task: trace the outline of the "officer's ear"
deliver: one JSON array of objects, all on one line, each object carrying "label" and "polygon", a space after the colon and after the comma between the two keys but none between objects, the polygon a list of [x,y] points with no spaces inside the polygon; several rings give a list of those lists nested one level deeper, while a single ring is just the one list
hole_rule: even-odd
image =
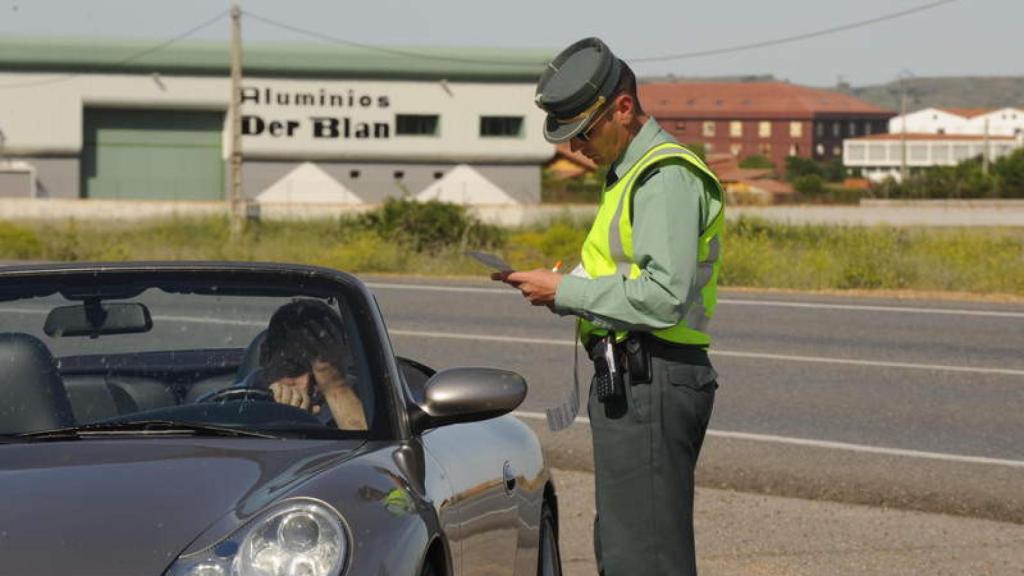
[{"label": "officer's ear", "polygon": [[637,115],[637,104],[633,97],[627,93],[623,92],[616,95],[613,100],[613,106],[615,107],[614,114],[616,122],[624,126],[629,126]]}]

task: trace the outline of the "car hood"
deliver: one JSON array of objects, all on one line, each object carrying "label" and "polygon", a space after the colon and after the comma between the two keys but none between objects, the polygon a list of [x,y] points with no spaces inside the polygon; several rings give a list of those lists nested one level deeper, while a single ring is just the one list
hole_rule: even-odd
[{"label": "car hood", "polygon": [[243,516],[260,509],[305,480],[351,456],[359,446],[358,442],[296,440],[163,438],[153,439],[88,440],[6,445],[0,447],[0,574],[44,574],[73,573],[82,575],[161,574],[176,557],[208,527],[230,511]]}]

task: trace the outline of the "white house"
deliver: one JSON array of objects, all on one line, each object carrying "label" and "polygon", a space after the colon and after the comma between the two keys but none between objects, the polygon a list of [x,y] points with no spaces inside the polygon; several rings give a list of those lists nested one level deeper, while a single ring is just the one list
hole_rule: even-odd
[{"label": "white house", "polygon": [[982,136],[987,133],[991,136],[1014,136],[1024,133],[1024,108],[1010,107],[996,109],[938,108],[933,107],[912,112],[902,116],[897,116],[889,120],[889,133],[901,133],[905,131],[909,134],[957,134]]},{"label": "white house", "polygon": [[904,152],[906,155],[906,166],[910,169],[937,166],[952,166],[968,159],[986,155],[991,161],[1007,155],[1024,145],[1024,135],[1012,136],[982,136],[967,134],[907,133],[904,139],[903,134],[882,134],[846,139],[843,146],[843,162],[845,167],[860,170],[865,178],[877,182],[889,177],[900,179]]}]

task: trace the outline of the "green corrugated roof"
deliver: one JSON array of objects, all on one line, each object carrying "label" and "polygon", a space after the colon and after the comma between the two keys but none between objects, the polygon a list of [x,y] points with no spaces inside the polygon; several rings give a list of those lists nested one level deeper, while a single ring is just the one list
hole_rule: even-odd
[{"label": "green corrugated roof", "polygon": [[[245,44],[243,66],[245,75],[297,77],[379,79],[438,79],[480,81],[536,81],[554,51],[536,49],[383,47],[379,49],[323,44]],[[222,42],[181,41],[146,54],[160,41],[51,38],[7,38],[0,39],[0,70],[8,71],[162,73],[225,76],[229,74],[229,44]],[[402,54],[381,51],[392,50]]]}]

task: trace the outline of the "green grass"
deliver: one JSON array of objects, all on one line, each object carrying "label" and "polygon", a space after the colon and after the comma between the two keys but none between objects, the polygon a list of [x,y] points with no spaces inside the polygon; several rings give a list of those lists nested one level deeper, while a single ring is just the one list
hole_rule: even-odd
[{"label": "green grass", "polygon": [[[488,271],[462,253],[468,248],[499,251],[516,268],[549,267],[560,259],[568,268],[578,261],[579,248],[588,230],[584,224],[563,219],[545,227],[507,230],[481,236],[467,233],[423,249],[420,235],[410,241],[401,229],[377,230],[365,220],[349,219],[295,222],[251,222],[239,242],[232,244],[226,218],[179,218],[130,226],[79,222],[17,224],[0,221],[0,258],[62,261],[215,259],[307,263],[362,273],[398,273],[432,275],[484,275]],[[726,225],[721,282],[723,286],[817,290],[912,290],[1024,295],[1024,228],[924,228],[801,226],[773,224],[754,219],[740,219]]]}]

